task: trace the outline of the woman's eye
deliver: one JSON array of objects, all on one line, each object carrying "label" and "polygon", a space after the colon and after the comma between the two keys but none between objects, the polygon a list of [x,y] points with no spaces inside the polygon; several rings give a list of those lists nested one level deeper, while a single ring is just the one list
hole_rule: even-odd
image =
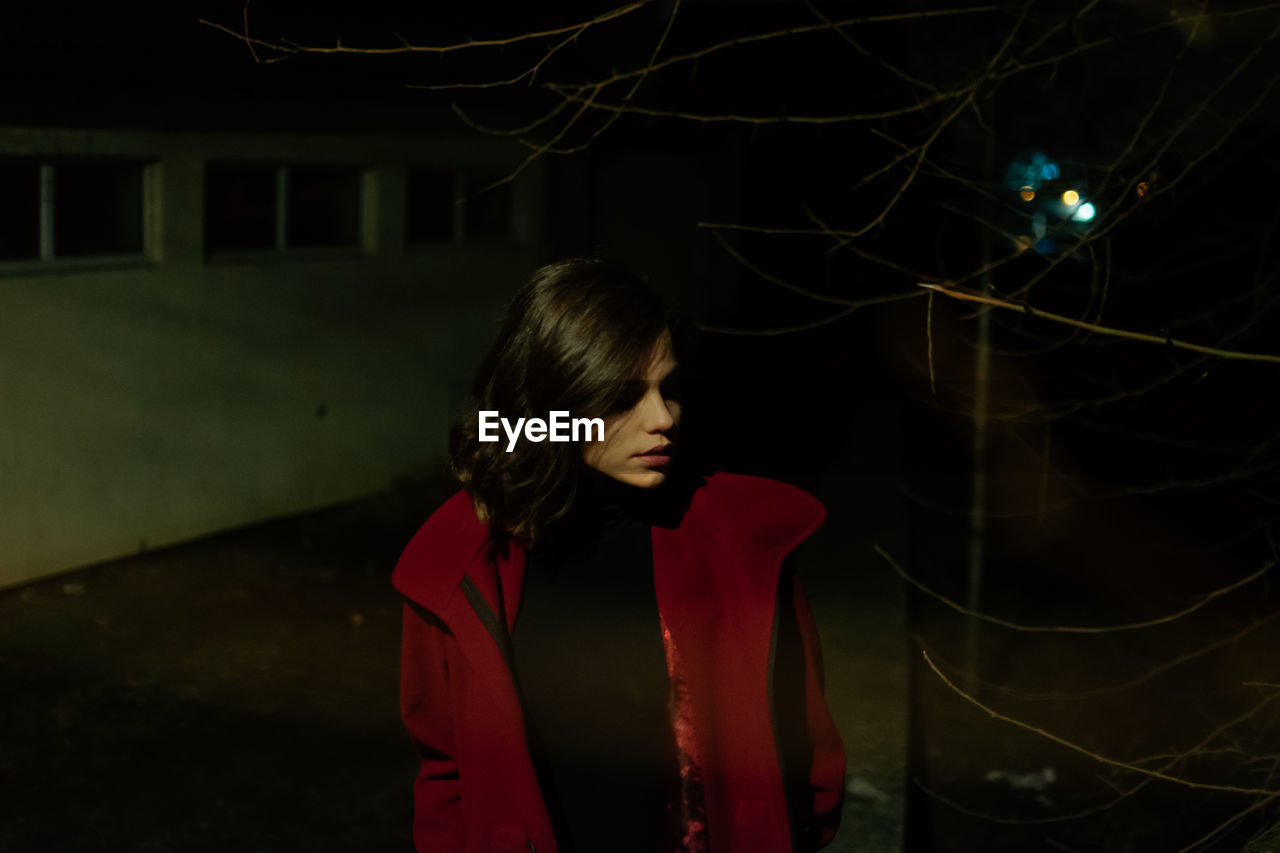
[{"label": "woman's eye", "polygon": [[[608,414],[615,415],[628,411],[640,403],[648,392],[651,384],[644,380],[630,380],[616,383],[610,395],[613,401]],[[674,371],[659,384],[658,389],[664,400],[679,400],[681,393],[680,378],[678,372]]]},{"label": "woman's eye", "polygon": [[613,403],[610,407],[610,414],[616,414],[630,410],[641,401],[647,389],[644,381],[625,381],[618,383],[612,395]]}]

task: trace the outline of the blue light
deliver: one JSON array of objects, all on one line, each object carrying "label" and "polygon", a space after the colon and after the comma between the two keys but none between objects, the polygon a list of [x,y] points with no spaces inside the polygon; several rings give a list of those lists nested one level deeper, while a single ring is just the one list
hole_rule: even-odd
[{"label": "blue light", "polygon": [[1061,173],[1059,166],[1042,151],[1025,151],[1011,162],[1006,173],[1005,181],[1008,188],[1018,192],[1027,186],[1033,191],[1038,191],[1043,182],[1058,179]]},{"label": "blue light", "polygon": [[1052,239],[1047,237],[1040,240],[1034,245],[1034,249],[1037,253],[1044,254],[1051,254],[1056,251],[1056,244]]},{"label": "blue light", "polygon": [[1078,207],[1073,213],[1071,217],[1074,221],[1083,222],[1091,221],[1096,216],[1096,208],[1092,203],[1086,202]]}]

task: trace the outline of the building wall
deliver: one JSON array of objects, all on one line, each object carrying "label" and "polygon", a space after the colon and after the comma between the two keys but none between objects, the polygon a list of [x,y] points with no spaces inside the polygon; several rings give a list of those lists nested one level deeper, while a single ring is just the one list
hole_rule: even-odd
[{"label": "building wall", "polygon": [[[141,257],[0,263],[0,586],[249,523],[370,495],[405,477],[441,468],[450,408],[494,331],[500,307],[537,258],[542,190],[537,169],[525,172],[514,184],[511,235],[404,246],[404,173],[411,165],[508,167],[511,148],[448,140],[143,133],[0,128],[0,157],[146,156],[146,250]],[[360,246],[206,258],[202,206],[205,161],[210,158],[355,163],[364,170]]]}]

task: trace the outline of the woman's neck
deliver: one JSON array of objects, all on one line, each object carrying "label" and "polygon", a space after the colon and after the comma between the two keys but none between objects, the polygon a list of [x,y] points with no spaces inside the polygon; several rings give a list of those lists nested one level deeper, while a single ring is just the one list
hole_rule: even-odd
[{"label": "woman's neck", "polygon": [[678,526],[698,480],[671,479],[656,488],[646,489],[619,481],[585,465],[578,477],[576,496],[567,514],[549,525],[539,537],[538,548],[552,550],[562,547],[575,547],[583,542],[596,539],[603,531],[622,526],[640,525],[673,528]]},{"label": "woman's neck", "polygon": [[615,479],[588,466],[583,469],[579,477],[577,493],[570,514],[582,518],[609,519],[623,517],[652,523],[665,501],[667,491],[660,486],[652,489],[637,487]]}]

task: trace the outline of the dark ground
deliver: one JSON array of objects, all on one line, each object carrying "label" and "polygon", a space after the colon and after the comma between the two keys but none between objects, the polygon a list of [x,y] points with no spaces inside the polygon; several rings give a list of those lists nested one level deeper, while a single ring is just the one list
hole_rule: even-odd
[{"label": "dark ground", "polygon": [[8,709],[2,755],[5,816],[0,822],[0,849],[7,851],[82,850],[407,850],[413,758],[396,713],[399,601],[387,582],[391,566],[413,523],[400,517],[401,500],[384,498],[345,508],[279,521],[59,576],[0,594],[0,657]]},{"label": "dark ground", "polygon": [[[398,654],[401,609],[388,577],[400,550],[422,519],[450,490],[445,484],[419,486],[343,507],[273,522],[79,570],[0,593],[0,680],[4,685],[4,722],[0,735],[0,851],[161,851],[410,850],[411,787],[416,761],[397,714]],[[848,748],[851,791],[842,830],[831,850],[888,851],[901,849],[906,685],[902,590],[846,532],[869,516],[827,498],[832,520],[800,553],[799,564],[823,632],[829,699]]]}]

